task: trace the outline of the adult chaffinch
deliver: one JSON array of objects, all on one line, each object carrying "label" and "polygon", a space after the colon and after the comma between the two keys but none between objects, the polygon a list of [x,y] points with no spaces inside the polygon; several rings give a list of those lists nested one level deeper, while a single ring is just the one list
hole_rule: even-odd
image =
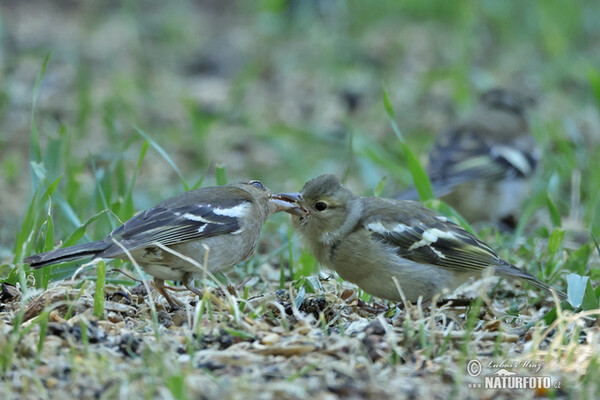
[{"label": "adult chaffinch", "polygon": [[165,246],[204,265],[206,251],[208,251],[207,263],[208,271],[216,272],[234,265],[248,258],[252,254],[260,235],[263,224],[272,213],[299,207],[294,203],[277,198],[259,181],[254,180],[241,183],[201,188],[176,195],[145,211],[141,212],[117,228],[102,240],[58,249],[30,256],[24,259],[32,268],[36,268],[82,258],[110,258],[129,259],[121,246],[126,249],[146,273],[154,277],[156,289],[165,297],[171,307],[177,306],[164,287],[164,280],[180,280],[188,290],[200,295],[200,291],[193,286],[193,279],[203,271],[190,262],[161,248],[157,244]]},{"label": "adult chaffinch", "polygon": [[[501,259],[488,245],[467,231],[417,202],[373,197],[357,197],[333,175],[323,175],[307,182],[300,193],[279,194],[281,198],[295,199],[303,212],[292,217],[293,224],[302,237],[312,255],[323,265],[333,269],[344,279],[356,284],[365,291],[380,298],[399,301],[401,296],[393,278],[396,278],[407,300],[414,302],[421,296],[425,302],[444,289],[454,290],[472,276],[479,276],[486,268],[492,268],[495,273],[509,277],[522,279],[537,287],[549,292],[553,289],[533,276]],[[566,295],[556,289],[559,298],[565,299]]]},{"label": "adult chaffinch", "polygon": [[[529,192],[530,180],[535,170],[538,156],[538,151],[533,137],[530,133],[526,115],[526,108],[534,103],[533,99],[516,90],[496,88],[484,92],[474,110],[465,118],[439,135],[430,153],[427,171],[433,187],[435,196],[441,198],[453,207],[470,222],[489,221],[497,222],[518,216],[518,209]],[[410,190],[398,195],[402,199],[417,199],[416,191]]]}]

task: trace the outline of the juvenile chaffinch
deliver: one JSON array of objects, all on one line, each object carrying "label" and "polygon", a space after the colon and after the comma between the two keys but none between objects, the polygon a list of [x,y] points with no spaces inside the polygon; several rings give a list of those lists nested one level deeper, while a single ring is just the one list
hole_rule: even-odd
[{"label": "juvenile chaffinch", "polygon": [[[435,196],[441,198],[453,207],[470,222],[489,221],[495,222],[518,215],[518,210],[529,191],[530,179],[535,170],[538,156],[535,141],[529,130],[526,114],[526,108],[534,103],[533,99],[515,90],[496,88],[484,92],[474,110],[465,118],[439,135],[430,153],[427,171],[433,187]],[[410,189],[397,197],[403,199],[417,199],[417,192]]]},{"label": "juvenile chaffinch", "polygon": [[294,203],[277,198],[258,180],[222,186],[206,187],[176,195],[145,211],[141,212],[111,232],[105,239],[33,255],[24,259],[32,268],[36,268],[82,258],[110,258],[129,259],[115,240],[128,250],[145,272],[154,277],[155,286],[173,308],[177,305],[165,290],[164,280],[180,280],[186,288],[197,294],[202,294],[193,284],[193,278],[202,272],[197,266],[158,247],[157,242],[204,265],[206,248],[208,248],[207,268],[211,272],[216,272],[234,265],[248,258],[256,246],[264,222],[273,213],[299,207]]},{"label": "juvenile chaffinch", "polygon": [[[444,289],[454,290],[472,276],[477,276],[490,267],[499,275],[522,279],[543,290],[550,291],[550,287],[533,276],[501,259],[489,246],[467,231],[417,202],[373,197],[357,197],[333,175],[323,175],[307,182],[300,193],[279,194],[282,198],[295,199],[303,212],[292,217],[293,226],[298,230],[312,255],[323,265],[333,269],[344,279],[356,284],[365,291],[380,298],[399,301],[401,297],[393,278],[397,279],[408,301],[415,302],[421,296],[425,302]],[[566,298],[565,293],[555,290],[562,299]]]}]

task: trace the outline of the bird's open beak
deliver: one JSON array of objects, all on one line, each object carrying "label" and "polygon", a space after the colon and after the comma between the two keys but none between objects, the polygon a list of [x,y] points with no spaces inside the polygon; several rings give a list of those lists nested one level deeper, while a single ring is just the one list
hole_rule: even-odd
[{"label": "bird's open beak", "polygon": [[270,196],[271,202],[275,204],[277,208],[277,211],[284,211],[294,215],[301,216],[306,216],[308,212],[300,203],[302,201],[302,197],[300,193],[281,193],[277,194],[273,194]]}]

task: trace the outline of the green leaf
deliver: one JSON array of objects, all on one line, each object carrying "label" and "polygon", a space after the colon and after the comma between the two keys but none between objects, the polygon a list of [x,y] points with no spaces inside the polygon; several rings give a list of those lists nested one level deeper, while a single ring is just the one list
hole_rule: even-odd
[{"label": "green leaf", "polygon": [[395,114],[393,108],[389,99],[389,96],[385,87],[385,84],[382,84],[383,88],[383,96],[384,106],[387,114],[389,118],[395,119]]},{"label": "green leaf", "polygon": [[561,217],[559,212],[555,205],[552,201],[549,195],[547,195],[546,198],[546,205],[548,209],[552,223],[554,227],[558,227],[562,226]]},{"label": "green leaf", "polygon": [[59,265],[47,268],[44,268],[41,270],[49,272],[48,281],[54,282],[63,280],[72,277],[77,270],[81,266],[81,262],[75,260]]},{"label": "green leaf", "polygon": [[180,375],[173,375],[165,379],[165,385],[171,393],[173,399],[178,400],[183,400],[187,399],[186,391],[185,378],[183,375],[179,374]]},{"label": "green leaf", "polygon": [[586,243],[576,250],[569,255],[569,257],[565,263],[564,269],[570,271],[577,273],[581,275],[585,273],[587,264],[591,255],[592,251],[591,245]]},{"label": "green leaf", "polygon": [[309,251],[303,250],[300,254],[298,261],[299,268],[296,269],[296,276],[293,276],[292,279],[298,279],[302,277],[308,277],[317,274],[319,270],[318,264],[315,258],[311,255]]},{"label": "green leaf", "polygon": [[548,244],[548,251],[550,255],[553,255],[557,253],[560,248],[561,245],[565,234],[565,231],[557,228],[551,233]]},{"label": "green leaf", "polygon": [[374,196],[376,197],[380,197],[382,194],[387,178],[387,176],[384,176],[379,182],[376,187],[374,192]]},{"label": "green leaf", "polygon": [[41,198],[42,199],[50,198],[54,193],[58,185],[61,180],[62,176],[60,176],[54,180],[48,187]]},{"label": "green leaf", "polygon": [[582,303],[582,309],[586,311],[590,310],[594,310],[599,308],[599,299],[591,285],[590,279],[586,285],[584,297]]},{"label": "green leaf", "polygon": [[229,328],[225,328],[224,331],[231,335],[231,336],[241,338],[245,340],[255,340],[256,338],[253,334],[243,331]]},{"label": "green leaf", "polygon": [[103,210],[96,214],[90,218],[83,224],[78,227],[75,231],[71,233],[63,243],[63,247],[71,246],[78,242],[85,233],[88,226],[89,225],[105,214],[111,212],[108,210]]},{"label": "green leaf", "polygon": [[[540,318],[541,320],[545,322],[545,324],[549,326],[549,325],[557,319],[557,311],[556,307],[554,307]],[[526,329],[534,325],[534,322],[530,323],[531,324],[526,325]]]}]

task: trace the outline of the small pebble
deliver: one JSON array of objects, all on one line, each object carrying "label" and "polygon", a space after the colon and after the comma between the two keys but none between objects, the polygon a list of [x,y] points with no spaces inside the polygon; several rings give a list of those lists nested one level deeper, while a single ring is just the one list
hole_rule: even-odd
[{"label": "small pebble", "polygon": [[354,291],[350,289],[346,289],[341,293],[340,297],[344,300],[346,300],[351,297],[354,293]]},{"label": "small pebble", "polygon": [[266,334],[261,340],[261,343],[265,345],[271,345],[279,341],[279,335],[276,333],[271,332],[271,333]]},{"label": "small pebble", "polygon": [[186,312],[182,309],[177,309],[171,316],[171,320],[174,325],[178,327],[183,325],[187,320]]}]

